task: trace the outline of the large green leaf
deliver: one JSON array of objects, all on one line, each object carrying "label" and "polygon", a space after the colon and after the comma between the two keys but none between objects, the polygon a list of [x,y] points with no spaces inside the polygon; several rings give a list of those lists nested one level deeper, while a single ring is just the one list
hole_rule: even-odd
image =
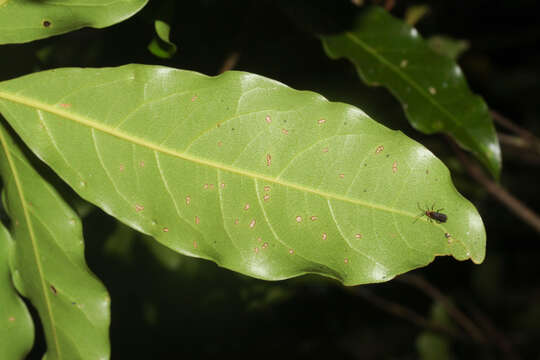
[{"label": "large green leaf", "polygon": [[[341,103],[331,103],[316,93],[296,91],[280,83],[250,73],[228,72],[213,78],[198,73],[154,66],[129,65],[117,68],[95,69],[61,69],[39,73],[0,83],[0,110],[28,145],[82,196],[130,226],[154,237],[172,249],[188,255],[210,259],[227,268],[264,279],[282,279],[310,272],[322,274],[352,284],[385,281],[398,274],[429,263],[437,255],[451,254],[457,258],[480,262],[484,259],[485,235],[482,222],[474,207],[455,190],[446,167],[426,149],[397,131],[392,131],[375,122],[357,108]],[[446,224],[434,224],[423,217],[413,223],[420,212],[417,205],[444,207],[449,219]]]},{"label": "large green leaf", "polygon": [[498,177],[501,169],[501,159],[498,141],[487,106],[481,98],[470,91],[460,68],[454,61],[445,56],[436,54],[414,28],[404,22],[394,18],[380,7],[372,7],[361,14],[350,31],[335,35],[322,37],[324,49],[331,58],[345,57],[354,63],[361,78],[368,84],[385,86],[399,99],[410,122],[415,128],[427,134],[442,132],[448,133],[463,147],[471,151],[491,172],[494,176]]},{"label": "large green leaf", "polygon": [[58,194],[33,168],[7,132],[3,121],[0,127],[0,170],[4,184],[3,197],[4,204],[12,223],[13,248],[10,254],[14,282],[17,289],[23,296],[28,297],[36,308],[42,322],[47,344],[46,360],[107,359],[110,351],[108,338],[109,310],[110,301],[106,290],[85,265],[81,225],[77,216]]},{"label": "large green leaf", "polygon": [[148,0],[58,0],[54,1],[48,0],[0,0],[0,44],[15,43],[23,43],[64,33],[86,27],[103,28],[125,20],[135,14],[146,4]]},{"label": "large green leaf", "polygon": [[7,360],[22,360],[31,349],[34,337],[34,330],[32,320],[24,303],[17,293],[12,283],[11,276],[11,272],[9,268],[9,259],[12,243],[11,237],[5,228],[0,222],[0,359]]}]

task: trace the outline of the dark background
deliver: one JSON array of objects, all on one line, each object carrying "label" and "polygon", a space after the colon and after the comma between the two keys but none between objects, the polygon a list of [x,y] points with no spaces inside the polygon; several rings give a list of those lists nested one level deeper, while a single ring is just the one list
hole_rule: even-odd
[{"label": "dark background", "polygon": [[[398,103],[384,88],[370,88],[361,83],[353,66],[345,60],[333,61],[326,56],[316,35],[346,29],[353,17],[362,10],[348,1],[229,1],[207,0],[193,1],[155,0],[131,19],[106,29],[87,29],[27,44],[0,46],[0,81],[45,69],[74,66],[92,67],[115,66],[130,63],[159,64],[216,75],[232,52],[239,55],[235,69],[256,73],[275,79],[297,89],[317,91],[331,100],[346,102],[360,107],[376,120],[421,142],[443,160],[451,170],[457,189],[476,205],[484,220],[488,236],[486,261],[481,265],[441,257],[428,267],[412,272],[428,280],[468,314],[484,315],[503,337],[487,346],[446,336],[438,337],[455,359],[510,359],[512,351],[524,359],[540,359],[537,343],[540,338],[540,291],[537,266],[540,251],[538,234],[492,197],[466,174],[443,136],[425,136],[411,129]],[[332,281],[312,276],[278,282],[267,282],[253,279],[219,268],[212,263],[173,254],[128,229],[118,227],[117,223],[99,210],[75,201],[78,211],[83,212],[88,264],[110,291],[112,302],[111,338],[113,359],[245,358],[320,359],[429,359],[418,348],[419,336],[426,336],[424,328],[379,309],[364,298]],[[415,26],[424,37],[440,34],[470,41],[470,48],[458,59],[472,89],[484,97],[488,105],[534,133],[539,134],[540,56],[540,7],[537,1],[397,1],[391,12],[401,18],[410,5],[428,4],[431,11]],[[534,210],[538,210],[539,157],[503,145],[503,170],[500,183]],[[410,285],[395,280],[384,284],[362,286],[364,290],[405,306],[426,317],[430,316],[434,300]],[[166,20],[172,27],[171,40],[179,46],[173,59],[163,60],[152,55],[146,48],[154,36],[154,19]],[[44,339],[40,335],[29,359],[40,359],[44,350]],[[509,351],[500,350],[504,340],[514,349]]]}]

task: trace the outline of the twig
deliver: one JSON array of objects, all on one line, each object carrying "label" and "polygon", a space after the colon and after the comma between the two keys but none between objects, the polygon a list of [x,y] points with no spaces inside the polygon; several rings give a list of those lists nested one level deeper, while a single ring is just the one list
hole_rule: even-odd
[{"label": "twig", "polygon": [[520,358],[513,348],[512,344],[508,338],[499,330],[497,328],[493,322],[475,306],[469,303],[468,307],[477,321],[484,329],[487,334],[493,339],[493,343],[498,346],[505,355],[508,360],[519,360]]},{"label": "twig", "polygon": [[240,55],[238,52],[233,52],[228,55],[223,64],[219,72],[220,74],[226,71],[232,70],[237,65]]},{"label": "twig", "polygon": [[493,110],[490,110],[490,114],[495,122],[509,130],[510,130],[519,135],[530,144],[530,146],[535,148],[535,150],[540,151],[540,140],[532,133],[527,130],[520,127],[507,118],[497,112]]},{"label": "twig", "polygon": [[450,336],[453,338],[466,342],[470,342],[470,339],[457,331],[451,328],[435,323],[420,315],[414,311],[400,304],[383,298],[364,288],[356,287],[346,288],[346,289],[367,301],[376,307],[386,312],[408,321],[420,327],[439,333]]},{"label": "twig", "polygon": [[505,146],[504,153],[509,156],[522,162],[525,162],[529,164],[538,165],[540,164],[540,148],[536,148],[533,146],[526,140],[519,136],[512,135],[508,135],[503,133],[497,133],[498,138],[500,143]]},{"label": "twig", "polygon": [[486,343],[487,339],[482,332],[479,327],[449,300],[450,299],[426,280],[419,276],[410,274],[406,274],[395,279],[397,280],[412,285],[440,303],[445,309],[448,314],[464,329],[465,329],[474,340],[479,343]]},{"label": "twig", "polygon": [[451,144],[458,158],[472,177],[478,182],[483,185],[488,192],[505,205],[520,218],[540,233],[540,217],[520,201],[513,196],[504,188],[487,177],[481,168],[469,160],[467,156],[450,137],[447,137]]}]

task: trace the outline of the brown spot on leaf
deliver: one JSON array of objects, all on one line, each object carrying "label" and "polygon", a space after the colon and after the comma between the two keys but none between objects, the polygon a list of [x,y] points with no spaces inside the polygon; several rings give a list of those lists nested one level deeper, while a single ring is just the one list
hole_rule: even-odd
[{"label": "brown spot on leaf", "polygon": [[221,190],[222,189],[226,188],[225,187],[225,183],[220,183]]},{"label": "brown spot on leaf", "polygon": [[51,291],[55,294],[53,295],[57,295],[57,290],[52,284],[50,287]]},{"label": "brown spot on leaf", "polygon": [[271,117],[268,115],[265,117],[265,119],[267,123],[271,123],[272,121]]},{"label": "brown spot on leaf", "polygon": [[140,167],[144,167],[145,166],[145,162],[144,161],[140,161],[139,164]]},{"label": "brown spot on leaf", "polygon": [[326,122],[326,120],[321,118],[321,120],[320,118],[317,122],[318,124],[322,124]]},{"label": "brown spot on leaf", "polygon": [[45,27],[50,27],[52,25],[51,21],[47,20],[43,20],[42,24],[44,28]]},{"label": "brown spot on leaf", "polygon": [[302,217],[300,216],[296,216],[296,218],[295,218],[298,223],[302,222]]},{"label": "brown spot on leaf", "polygon": [[264,244],[263,242],[262,249],[264,249],[268,248],[268,244],[266,241]]},{"label": "brown spot on leaf", "polygon": [[121,172],[125,170],[125,167],[122,163],[119,167],[119,169]]},{"label": "brown spot on leaf", "polygon": [[377,154],[383,151],[384,150],[384,146],[382,145],[381,145],[377,147],[376,150],[376,154]]},{"label": "brown spot on leaf", "polygon": [[197,226],[200,222],[200,218],[197,216],[195,216],[195,224],[197,224]]},{"label": "brown spot on leaf", "polygon": [[13,322],[15,321],[15,317],[12,316],[8,318],[8,321]]},{"label": "brown spot on leaf", "polygon": [[326,147],[322,149],[323,154],[324,153],[327,153],[329,149],[327,148],[329,147]]},{"label": "brown spot on leaf", "polygon": [[356,235],[355,233],[355,237],[358,239],[360,239],[364,236],[362,234],[358,233]]},{"label": "brown spot on leaf", "polygon": [[267,166],[271,166],[271,156],[272,155],[268,154],[266,156],[266,162]]},{"label": "brown spot on leaf", "polygon": [[270,186],[264,186],[264,191],[268,192],[272,189],[271,188]]},{"label": "brown spot on leaf", "polygon": [[168,232],[170,230],[166,227],[165,227],[161,230],[164,232]]},{"label": "brown spot on leaf", "polygon": [[198,248],[198,243],[195,241],[193,241],[193,246],[194,248]]},{"label": "brown spot on leaf", "polygon": [[293,249],[289,249],[288,253],[289,251],[289,254],[293,255],[291,254],[294,254],[294,250]]},{"label": "brown spot on leaf", "polygon": [[343,179],[345,175],[342,173],[338,175],[340,176],[339,177]]},{"label": "brown spot on leaf", "polygon": [[185,201],[187,206],[188,205],[189,205],[191,201],[191,197],[190,196],[186,196]]},{"label": "brown spot on leaf", "polygon": [[289,133],[289,131],[285,129],[282,129],[282,133],[286,135],[290,134]]},{"label": "brown spot on leaf", "polygon": [[254,228],[256,224],[256,220],[254,219],[252,219],[249,225],[250,228]]},{"label": "brown spot on leaf", "polygon": [[316,216],[311,216],[311,220],[314,221],[318,220],[318,217]]},{"label": "brown spot on leaf", "polygon": [[193,102],[199,97],[196,95],[192,97],[191,100]]},{"label": "brown spot on leaf", "polygon": [[234,224],[237,225],[239,224],[239,220],[237,217],[234,221]]},{"label": "brown spot on leaf", "polygon": [[327,234],[326,233],[322,233],[322,240],[326,240],[327,238]]},{"label": "brown spot on leaf", "polygon": [[223,144],[223,142],[222,141],[218,141],[217,144],[220,148]]},{"label": "brown spot on leaf", "polygon": [[430,88],[428,89],[430,93],[430,94],[435,95],[437,92],[436,88],[432,87],[428,87]]},{"label": "brown spot on leaf", "polygon": [[249,210],[250,209],[250,205],[251,204],[247,203],[245,204],[243,209],[245,210]]},{"label": "brown spot on leaf", "polygon": [[270,199],[270,195],[267,194],[263,196],[263,200],[266,201],[268,201]]},{"label": "brown spot on leaf", "polygon": [[59,106],[65,108],[70,108],[71,106],[71,104],[67,103],[60,103]]},{"label": "brown spot on leaf", "polygon": [[144,211],[144,206],[137,204],[135,206],[135,210],[138,212],[142,211],[143,209]]},{"label": "brown spot on leaf", "polygon": [[259,248],[257,247],[255,247],[254,252],[257,253],[259,252]]},{"label": "brown spot on leaf", "polygon": [[349,263],[349,259],[347,258],[345,258],[344,261],[345,264],[348,264]]},{"label": "brown spot on leaf", "polygon": [[394,161],[392,167],[392,172],[395,173],[397,172],[397,161]]}]

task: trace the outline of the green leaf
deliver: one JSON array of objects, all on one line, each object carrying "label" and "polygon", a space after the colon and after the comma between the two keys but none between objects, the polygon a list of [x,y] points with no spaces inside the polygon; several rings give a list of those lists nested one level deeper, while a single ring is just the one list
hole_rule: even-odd
[{"label": "green leaf", "polygon": [[487,106],[481,98],[470,91],[461,70],[457,64],[449,58],[436,54],[419,35],[416,29],[393,17],[381,8],[372,7],[360,15],[351,31],[336,35],[322,37],[323,46],[328,55],[334,59],[345,57],[354,63],[361,78],[370,85],[384,85],[399,99],[412,126],[424,133],[429,134],[443,132],[452,136],[462,147],[471,151],[490,171],[495,177],[499,176],[501,168],[501,157],[498,141]]},{"label": "green leaf", "polygon": [[[0,83],[0,110],[31,149],[50,166],[83,197],[135,229],[152,236],[170,248],[184,254],[213,260],[222,266],[258,278],[277,280],[308,273],[316,273],[338,279],[348,285],[389,280],[395,275],[429,263],[437,255],[451,254],[458,259],[471,259],[478,263],[484,259],[485,234],[482,222],[474,207],[455,190],[447,168],[424,147],[396,131],[392,131],[373,121],[359,109],[342,103],[332,103],[315,93],[295,90],[275,81],[249,73],[227,72],[215,77],[158,66],[129,65],[117,68],[93,69],[61,69],[43,72]],[[448,223],[436,224],[421,216],[418,205],[433,204],[444,209],[449,218]]]},{"label": "green leaf", "polygon": [[177,50],[177,46],[169,40],[170,32],[170,26],[166,23],[157,19],[155,22],[155,28],[157,36],[151,42],[148,46],[148,50],[157,57],[164,58],[168,59],[173,57]]},{"label": "green leaf", "polygon": [[12,283],[9,262],[12,244],[12,240],[8,232],[0,222],[0,359],[7,360],[11,360],[24,359],[30,350],[32,346],[34,338],[34,329],[31,317],[24,303],[17,293]]},{"label": "green leaf", "polygon": [[57,35],[76,30],[84,27],[103,28],[120,22],[132,16],[145,6],[148,0],[66,0],[58,1],[0,0],[0,44],[22,43]]},{"label": "green leaf", "polygon": [[0,128],[0,170],[4,184],[3,197],[6,210],[11,219],[14,243],[11,256],[14,283],[18,291],[30,300],[37,310],[43,325],[47,346],[46,360],[107,359],[110,355],[108,335],[110,301],[106,290],[85,265],[81,224],[77,216],[58,194],[34,169],[8,133],[3,122]]}]

